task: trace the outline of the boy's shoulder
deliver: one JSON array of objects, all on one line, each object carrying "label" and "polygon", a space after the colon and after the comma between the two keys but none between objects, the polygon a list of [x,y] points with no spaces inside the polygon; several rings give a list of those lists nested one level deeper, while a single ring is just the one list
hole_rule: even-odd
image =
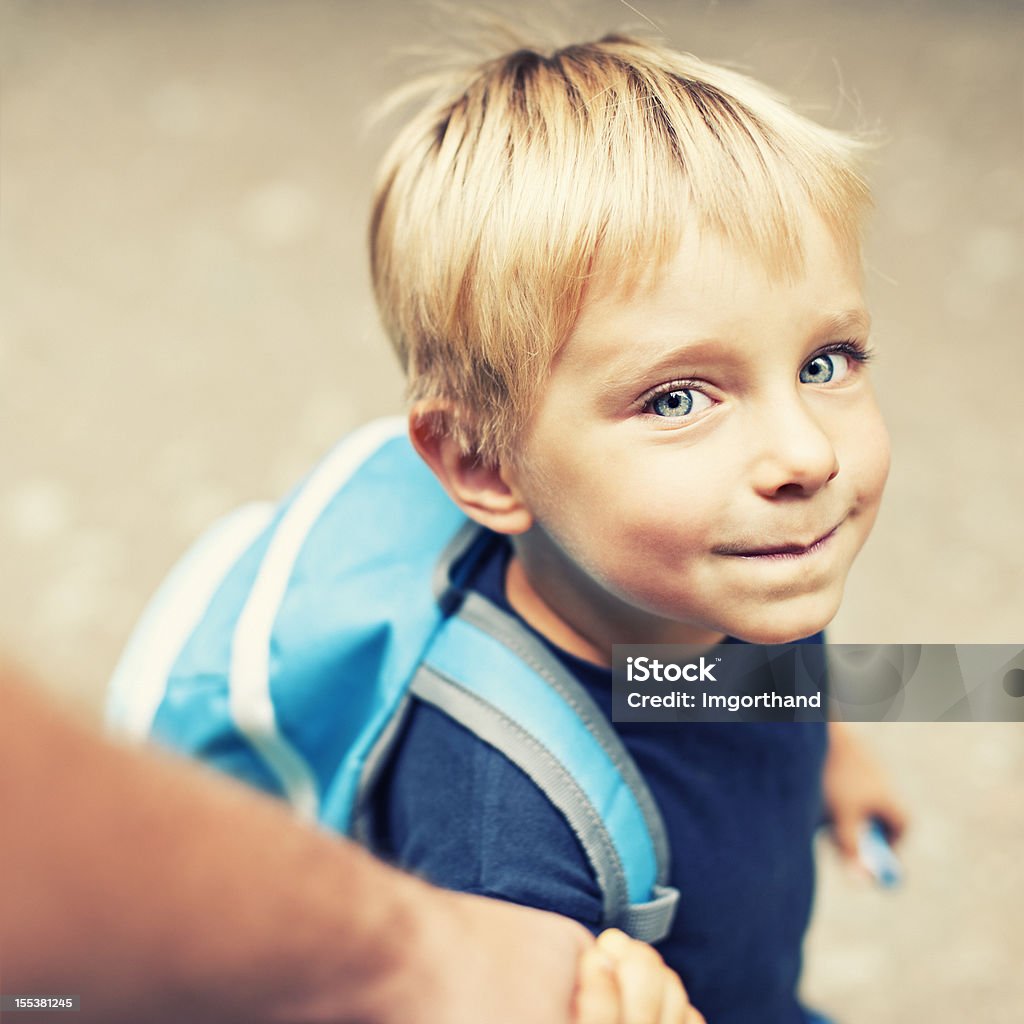
[{"label": "boy's shoulder", "polygon": [[429,704],[414,700],[370,801],[370,835],[376,852],[444,887],[499,898],[564,914],[598,930],[603,918],[603,895],[581,844],[562,813],[520,766],[456,721]]}]

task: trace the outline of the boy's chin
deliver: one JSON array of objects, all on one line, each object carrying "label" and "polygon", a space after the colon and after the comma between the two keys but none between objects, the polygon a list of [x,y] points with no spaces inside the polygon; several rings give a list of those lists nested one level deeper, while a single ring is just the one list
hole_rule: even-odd
[{"label": "boy's chin", "polygon": [[794,643],[821,632],[832,620],[838,610],[839,599],[832,601],[820,600],[810,607],[794,608],[777,608],[771,605],[765,606],[762,613],[740,624],[729,632],[732,636],[747,643],[768,645]]}]

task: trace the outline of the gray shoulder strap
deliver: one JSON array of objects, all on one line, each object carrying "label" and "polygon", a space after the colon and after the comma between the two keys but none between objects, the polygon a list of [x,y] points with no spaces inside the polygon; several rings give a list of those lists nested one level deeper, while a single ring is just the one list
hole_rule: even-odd
[{"label": "gray shoulder strap", "polygon": [[460,722],[519,766],[560,810],[582,845],[602,890],[605,927],[615,926],[644,941],[658,941],[669,932],[680,894],[668,886],[669,850],[661,815],[632,758],[599,708],[580,684],[538,639],[513,618],[473,591],[435,637],[412,683],[412,693]]}]

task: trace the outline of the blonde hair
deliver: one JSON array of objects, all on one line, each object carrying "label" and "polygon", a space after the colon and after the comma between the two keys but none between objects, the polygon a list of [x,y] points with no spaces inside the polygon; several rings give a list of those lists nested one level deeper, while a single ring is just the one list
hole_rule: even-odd
[{"label": "blonde hair", "polygon": [[372,276],[382,318],[408,376],[410,400],[435,399],[452,411],[440,426],[485,462],[515,457],[518,433],[527,422],[553,359],[577,320],[587,283],[602,267],[625,268],[626,276],[654,272],[676,248],[687,219],[756,254],[774,274],[792,273],[802,264],[801,213],[809,204],[843,245],[858,252],[860,224],[870,195],[853,162],[861,143],[800,116],[753,79],[662,46],[622,35],[544,53],[526,47],[449,76],[425,108],[403,129],[383,160],[370,226]]}]

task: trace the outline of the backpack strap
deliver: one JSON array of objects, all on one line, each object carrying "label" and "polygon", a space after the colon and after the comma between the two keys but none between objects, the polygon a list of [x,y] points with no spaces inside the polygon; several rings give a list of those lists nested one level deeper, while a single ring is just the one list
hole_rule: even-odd
[{"label": "backpack strap", "polygon": [[577,837],[593,869],[603,895],[603,927],[616,927],[649,943],[663,939],[670,929],[679,899],[678,891],[668,886],[669,848],[661,815],[632,758],[600,709],[571,673],[523,625],[476,592],[468,592],[459,608],[437,632],[412,683],[412,693],[462,724],[521,768],[559,809]]},{"label": "backpack strap", "polygon": [[343,441],[279,507],[251,506],[230,517],[199,543],[157,596],[115,675],[109,720],[137,737],[151,736],[290,800],[299,813],[343,831],[353,831],[355,813],[395,740],[408,702],[408,688],[457,718],[527,771],[568,820],[594,868],[604,896],[605,922],[652,942],[667,933],[678,896],[667,888],[668,849],[658,811],[628,753],[586,692],[523,626],[478,595],[462,591],[469,550],[492,540],[453,505],[411,447],[400,419],[376,421]]}]

